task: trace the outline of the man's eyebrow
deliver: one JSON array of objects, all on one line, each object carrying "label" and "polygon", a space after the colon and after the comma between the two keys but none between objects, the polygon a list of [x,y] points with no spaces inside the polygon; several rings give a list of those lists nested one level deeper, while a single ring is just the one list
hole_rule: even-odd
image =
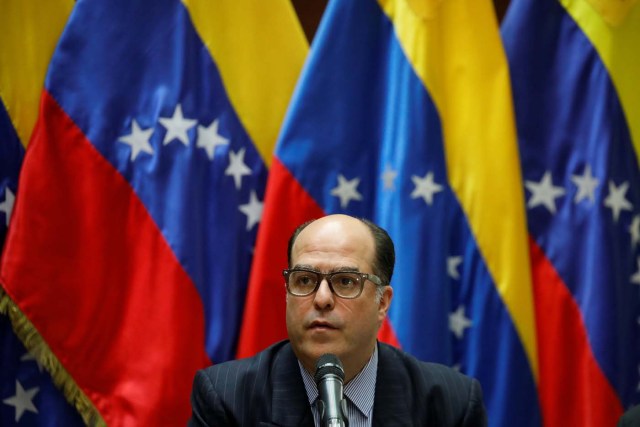
[{"label": "man's eyebrow", "polygon": [[[327,273],[344,272],[354,272],[358,273],[359,271],[360,270],[356,267],[344,266],[343,267],[339,267],[331,270]],[[321,273],[321,271],[315,267],[311,265],[305,264],[297,264],[291,269],[301,269],[308,270]]]}]

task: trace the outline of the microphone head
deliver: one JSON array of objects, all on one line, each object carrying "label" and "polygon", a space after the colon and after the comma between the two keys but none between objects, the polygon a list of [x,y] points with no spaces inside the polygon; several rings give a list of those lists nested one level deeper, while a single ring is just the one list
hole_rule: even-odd
[{"label": "microphone head", "polygon": [[319,383],[324,376],[328,374],[332,374],[340,378],[342,382],[344,379],[344,370],[341,362],[337,356],[333,354],[323,354],[318,360],[316,364],[316,371],[314,377],[316,383]]}]

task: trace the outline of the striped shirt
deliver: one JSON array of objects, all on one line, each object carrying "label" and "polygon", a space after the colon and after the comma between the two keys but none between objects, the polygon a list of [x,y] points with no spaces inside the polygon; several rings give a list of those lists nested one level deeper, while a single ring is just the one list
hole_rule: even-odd
[{"label": "striped shirt", "polygon": [[[370,359],[360,373],[353,378],[349,383],[344,386],[344,394],[347,399],[347,416],[350,427],[371,427],[377,374],[378,358],[377,344]],[[316,405],[319,395],[317,385],[312,375],[303,368],[302,364],[298,361],[304,384],[314,418],[315,427],[320,427],[320,415]]]}]

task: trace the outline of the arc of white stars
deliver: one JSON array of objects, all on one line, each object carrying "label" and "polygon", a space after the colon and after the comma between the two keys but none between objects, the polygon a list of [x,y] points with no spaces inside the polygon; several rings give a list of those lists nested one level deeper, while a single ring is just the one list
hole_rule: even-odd
[{"label": "arc of white stars", "polygon": [[122,136],[117,141],[129,145],[131,149],[130,161],[134,161],[141,152],[144,152],[153,155],[154,151],[149,141],[153,132],[153,128],[143,129],[138,125],[137,121],[133,118],[132,123],[132,130],[130,134]]},{"label": "arc of white stars", "polygon": [[635,247],[639,242],[640,244],[640,215],[635,215],[633,218],[629,228],[629,232],[631,236],[631,242],[632,248],[636,248]]},{"label": "arc of white stars", "polygon": [[39,387],[35,387],[25,391],[20,382],[16,379],[16,394],[9,398],[3,399],[4,404],[15,407],[15,423],[19,422],[25,411],[39,413],[32,400],[39,391]]},{"label": "arc of white stars", "polygon": [[434,181],[434,176],[433,172],[428,172],[424,177],[420,177],[414,174],[411,178],[415,186],[415,187],[410,196],[413,199],[420,197],[422,197],[427,205],[432,205],[434,195],[439,192],[443,191],[443,186],[439,184]]},{"label": "arc of white stars", "polygon": [[210,160],[213,160],[215,156],[215,151],[217,147],[224,146],[229,144],[229,140],[220,135],[218,130],[219,126],[219,119],[215,119],[208,127],[200,125],[198,127],[198,133],[196,146],[205,150]]},{"label": "arc of white stars", "polygon": [[383,182],[383,187],[385,191],[390,191],[395,190],[395,185],[394,183],[397,176],[397,171],[392,169],[390,165],[387,165],[384,172],[382,173],[381,178]]},{"label": "arc of white stars", "polygon": [[166,134],[163,141],[163,145],[167,145],[175,139],[179,140],[184,146],[189,146],[189,138],[187,132],[196,125],[197,120],[193,119],[188,119],[183,116],[181,104],[178,104],[175,109],[172,118],[159,118],[159,122],[166,128]]},{"label": "arc of white stars", "polygon": [[461,263],[462,261],[462,257],[460,256],[452,256],[447,258],[447,270],[448,274],[451,278],[456,279],[456,280],[460,278],[460,275],[458,271],[458,267]]},{"label": "arc of white stars", "polygon": [[526,207],[533,208],[542,205],[546,207],[552,214],[556,213],[555,199],[564,195],[565,191],[563,187],[555,186],[553,185],[550,171],[546,171],[543,176],[540,182],[530,181],[526,181],[525,184],[526,188],[532,193]]},{"label": "arc of white stars", "polygon": [[460,305],[455,312],[449,314],[449,328],[454,334],[458,339],[462,339],[465,330],[473,325],[472,324],[471,320],[466,317],[464,312],[465,310],[465,305]]},{"label": "arc of white stars", "polygon": [[251,191],[249,203],[239,206],[239,210],[247,216],[247,221],[246,230],[248,231],[252,229],[256,224],[260,222],[262,216],[263,210],[263,203],[259,201],[255,191]]},{"label": "arc of white stars", "polygon": [[242,177],[244,176],[251,175],[251,170],[244,162],[244,158],[246,150],[244,146],[236,154],[233,150],[229,152],[229,165],[225,171],[225,175],[233,176],[236,189],[241,189]]},{"label": "arc of white stars", "polygon": [[15,195],[8,186],[5,189],[5,196],[4,200],[0,205],[0,211],[4,212],[5,216],[5,224],[8,228],[15,202]]},{"label": "arc of white stars", "polygon": [[330,194],[339,198],[340,200],[340,205],[343,209],[347,207],[351,200],[355,200],[358,201],[362,200],[362,195],[358,192],[357,187],[360,182],[360,178],[357,177],[350,180],[348,180],[340,173],[337,178],[338,178],[338,185],[331,190]]},{"label": "arc of white stars", "polygon": [[584,199],[588,199],[591,203],[595,201],[595,190],[599,183],[599,180],[594,178],[592,175],[590,165],[586,165],[583,175],[572,175],[571,179],[578,188],[576,195],[574,199],[574,203],[578,203]]},{"label": "arc of white stars", "polygon": [[604,205],[612,210],[614,222],[618,221],[621,211],[626,210],[632,210],[633,206],[626,198],[624,194],[628,191],[629,183],[624,181],[618,188],[613,181],[609,181],[609,193],[607,197],[604,201]]},{"label": "arc of white stars", "polygon": [[630,281],[635,284],[640,285],[640,257],[638,257],[637,260],[637,266],[638,270],[631,276]]}]

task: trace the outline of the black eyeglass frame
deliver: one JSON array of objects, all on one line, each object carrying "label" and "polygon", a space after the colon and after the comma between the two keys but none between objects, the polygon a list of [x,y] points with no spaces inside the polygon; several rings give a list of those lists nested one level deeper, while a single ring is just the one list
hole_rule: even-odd
[{"label": "black eyeglass frame", "polygon": [[[378,286],[384,286],[381,279],[377,275],[358,272],[356,271],[337,271],[329,273],[322,273],[314,270],[299,268],[295,268],[293,269],[284,269],[282,273],[285,279],[286,290],[290,295],[298,297],[305,297],[314,294],[319,288],[323,280],[327,280],[328,285],[332,293],[338,297],[344,299],[353,299],[357,298],[361,295],[364,288],[365,281],[368,280]],[[331,280],[333,276],[338,274],[353,274],[359,279],[360,289],[356,295],[348,297],[343,296],[336,293]],[[290,291],[289,278],[290,274],[295,272],[303,272],[315,274],[317,278],[314,288],[308,294],[296,294]]]}]

